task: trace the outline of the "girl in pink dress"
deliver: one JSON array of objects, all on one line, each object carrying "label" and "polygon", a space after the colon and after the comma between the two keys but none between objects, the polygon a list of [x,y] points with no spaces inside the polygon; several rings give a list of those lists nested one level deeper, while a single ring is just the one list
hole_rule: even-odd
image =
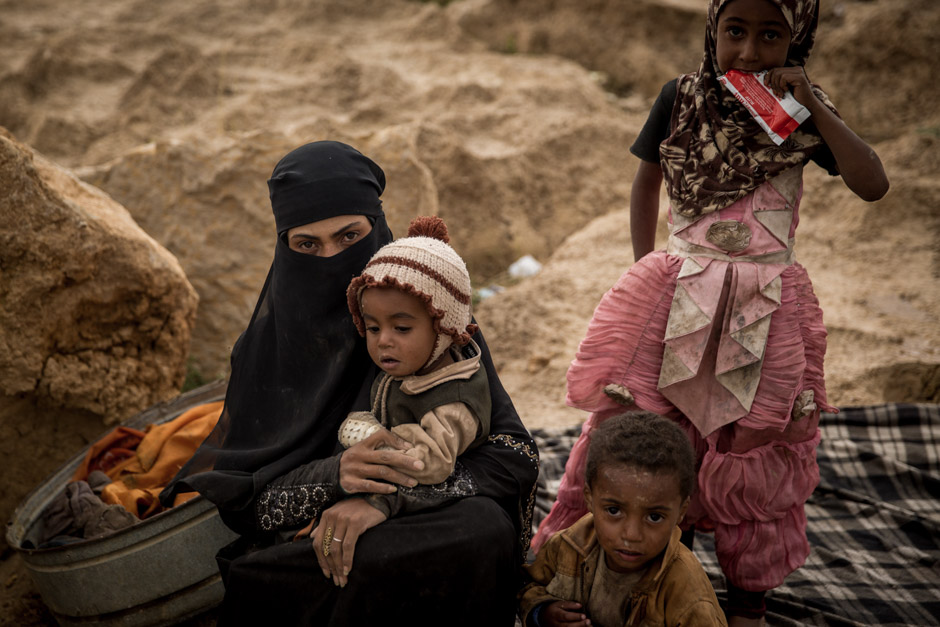
[{"label": "girl in pink dress", "polygon": [[[823,368],[827,332],[811,282],[793,253],[805,162],[812,161],[841,176],[849,188],[866,201],[875,201],[885,195],[889,183],[876,153],[840,120],[826,95],[808,80],[803,67],[813,44],[818,17],[817,0],[709,0],[704,59],[698,71],[666,83],[631,151],[641,159],[631,194],[631,231],[636,262],[601,300],[567,375],[567,403],[591,413],[568,461],[556,502],[532,542],[535,551],[555,532],[572,524],[586,511],[582,496],[585,453],[592,428],[632,406],[673,418],[687,431],[699,458],[698,484],[682,528],[714,531],[717,557],[728,582],[729,625],[761,624],[765,610],[764,595],[804,562],[809,552],[804,505],[819,480],[815,456],[820,411],[837,411],[826,403]],[[766,73],[765,83],[780,95],[789,90],[812,116],[778,146],[717,78],[729,69]],[[665,183],[670,203],[668,244],[665,251],[652,252],[661,184]]]}]

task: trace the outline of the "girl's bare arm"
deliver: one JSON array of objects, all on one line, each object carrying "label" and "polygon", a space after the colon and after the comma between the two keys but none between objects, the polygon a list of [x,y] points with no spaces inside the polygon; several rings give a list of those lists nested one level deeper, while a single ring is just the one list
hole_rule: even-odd
[{"label": "girl's bare arm", "polygon": [[778,96],[791,88],[795,99],[808,108],[819,132],[834,156],[840,173],[847,186],[862,199],[868,201],[876,201],[883,197],[889,189],[889,183],[882,164],[874,150],[856,134],[837,116],[816,97],[802,67],[783,67],[770,70],[765,80]]},{"label": "girl's bare arm", "polygon": [[659,210],[659,198],[663,177],[661,168],[659,164],[641,160],[632,185],[630,204],[630,228],[635,262],[655,249],[655,236]]}]

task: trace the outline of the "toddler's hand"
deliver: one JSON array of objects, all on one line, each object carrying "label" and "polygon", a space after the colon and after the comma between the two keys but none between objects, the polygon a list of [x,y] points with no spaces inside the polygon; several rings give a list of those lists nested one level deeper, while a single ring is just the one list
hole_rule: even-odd
[{"label": "toddler's hand", "polygon": [[563,626],[567,627],[586,626],[591,625],[591,622],[584,613],[581,613],[582,607],[580,603],[569,601],[556,601],[551,603],[542,610],[539,615],[539,624],[548,627]]},{"label": "toddler's hand", "polygon": [[405,455],[403,451],[410,449],[412,445],[384,428],[345,450],[340,457],[339,481],[341,489],[347,494],[364,493],[390,494],[396,491],[395,484],[411,487],[417,485],[418,481],[406,473],[410,471],[421,471],[424,467],[424,462]]},{"label": "toddler's hand", "polygon": [[764,78],[765,84],[779,97],[783,97],[788,90],[792,92],[797,101],[808,108],[813,104],[816,98],[803,67],[796,66],[780,67],[768,70]]}]

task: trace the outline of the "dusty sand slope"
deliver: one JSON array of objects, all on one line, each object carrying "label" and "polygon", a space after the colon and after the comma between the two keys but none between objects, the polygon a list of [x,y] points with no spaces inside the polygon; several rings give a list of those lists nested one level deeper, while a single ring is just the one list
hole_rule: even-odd
[{"label": "dusty sand slope", "polygon": [[[533,0],[462,0],[442,8],[433,3],[353,0],[196,1],[81,3],[47,0],[26,3],[0,0],[0,126],[125,204],[141,227],[177,256],[201,299],[193,343],[194,367],[208,378],[225,371],[228,349],[247,320],[270,259],[273,228],[263,183],[277,157],[299,143],[326,136],[352,142],[381,163],[390,177],[384,204],[397,233],[419,212],[444,216],[479,285],[485,285],[519,255],[531,252],[546,264],[543,272],[484,302],[477,311],[509,389],[529,427],[576,423],[584,416],[564,406],[564,373],[598,299],[632,259],[625,211],[636,160],[627,151],[660,85],[678,72],[694,69],[700,53],[702,3],[695,0],[637,0],[624,12],[622,3],[600,0],[544,3]],[[808,170],[797,254],[814,279],[831,333],[827,369],[831,403],[937,400],[940,377],[940,216],[940,87],[937,83],[940,7],[934,0],[826,1],[811,75],[828,90],[848,123],[874,144],[887,167],[893,188],[884,200],[867,205],[822,172]],[[0,502],[10,505],[102,428],[101,417],[57,414],[27,397],[0,401],[0,437],[15,439],[23,456],[6,459]],[[9,549],[0,542],[0,625],[40,625],[49,620]]]},{"label": "dusty sand slope", "polygon": [[[816,48],[808,69],[810,76],[827,90],[848,124],[877,148],[893,185],[886,198],[873,204],[860,201],[840,181],[813,167],[807,168],[797,247],[798,258],[812,276],[830,334],[826,368],[830,401],[840,406],[894,401],[937,401],[940,397],[940,210],[940,109],[935,104],[940,88],[932,75],[940,66],[933,50],[940,49],[940,5],[922,0],[906,2],[823,2]],[[585,418],[581,412],[564,407],[564,374],[582,336],[594,305],[632,260],[625,202],[620,211],[598,218],[558,247],[542,274],[482,305],[478,314],[501,358],[501,376],[530,424],[561,424]],[[577,1],[554,3],[555,11],[544,12],[538,0],[493,0],[462,17],[462,26],[502,50],[508,41],[521,51],[561,53],[603,72],[608,86],[623,96],[621,102],[629,108],[637,98],[651,99],[669,76],[696,68],[701,54],[702,2],[634,2],[626,9],[614,2],[590,2],[590,11]],[[661,242],[666,235],[661,219]]]}]

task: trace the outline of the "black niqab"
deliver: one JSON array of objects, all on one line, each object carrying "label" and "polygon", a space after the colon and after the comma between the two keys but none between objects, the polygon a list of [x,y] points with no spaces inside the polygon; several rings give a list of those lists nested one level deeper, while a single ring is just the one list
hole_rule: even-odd
[{"label": "black niqab", "polygon": [[[237,341],[232,354],[232,369],[222,415],[214,430],[160,496],[163,504],[170,504],[177,493],[196,490],[224,510],[244,509],[270,481],[309,461],[334,454],[338,426],[351,409],[367,407],[374,367],[346,307],[346,287],[379,248],[392,240],[379,199],[385,184],[384,174],[377,164],[343,143],[323,141],[304,145],[285,156],[276,166],[268,183],[278,234],[275,255],[250,323]],[[359,242],[333,257],[317,257],[290,250],[286,242],[287,229],[341,215],[365,215],[373,224],[372,231]]]}]

